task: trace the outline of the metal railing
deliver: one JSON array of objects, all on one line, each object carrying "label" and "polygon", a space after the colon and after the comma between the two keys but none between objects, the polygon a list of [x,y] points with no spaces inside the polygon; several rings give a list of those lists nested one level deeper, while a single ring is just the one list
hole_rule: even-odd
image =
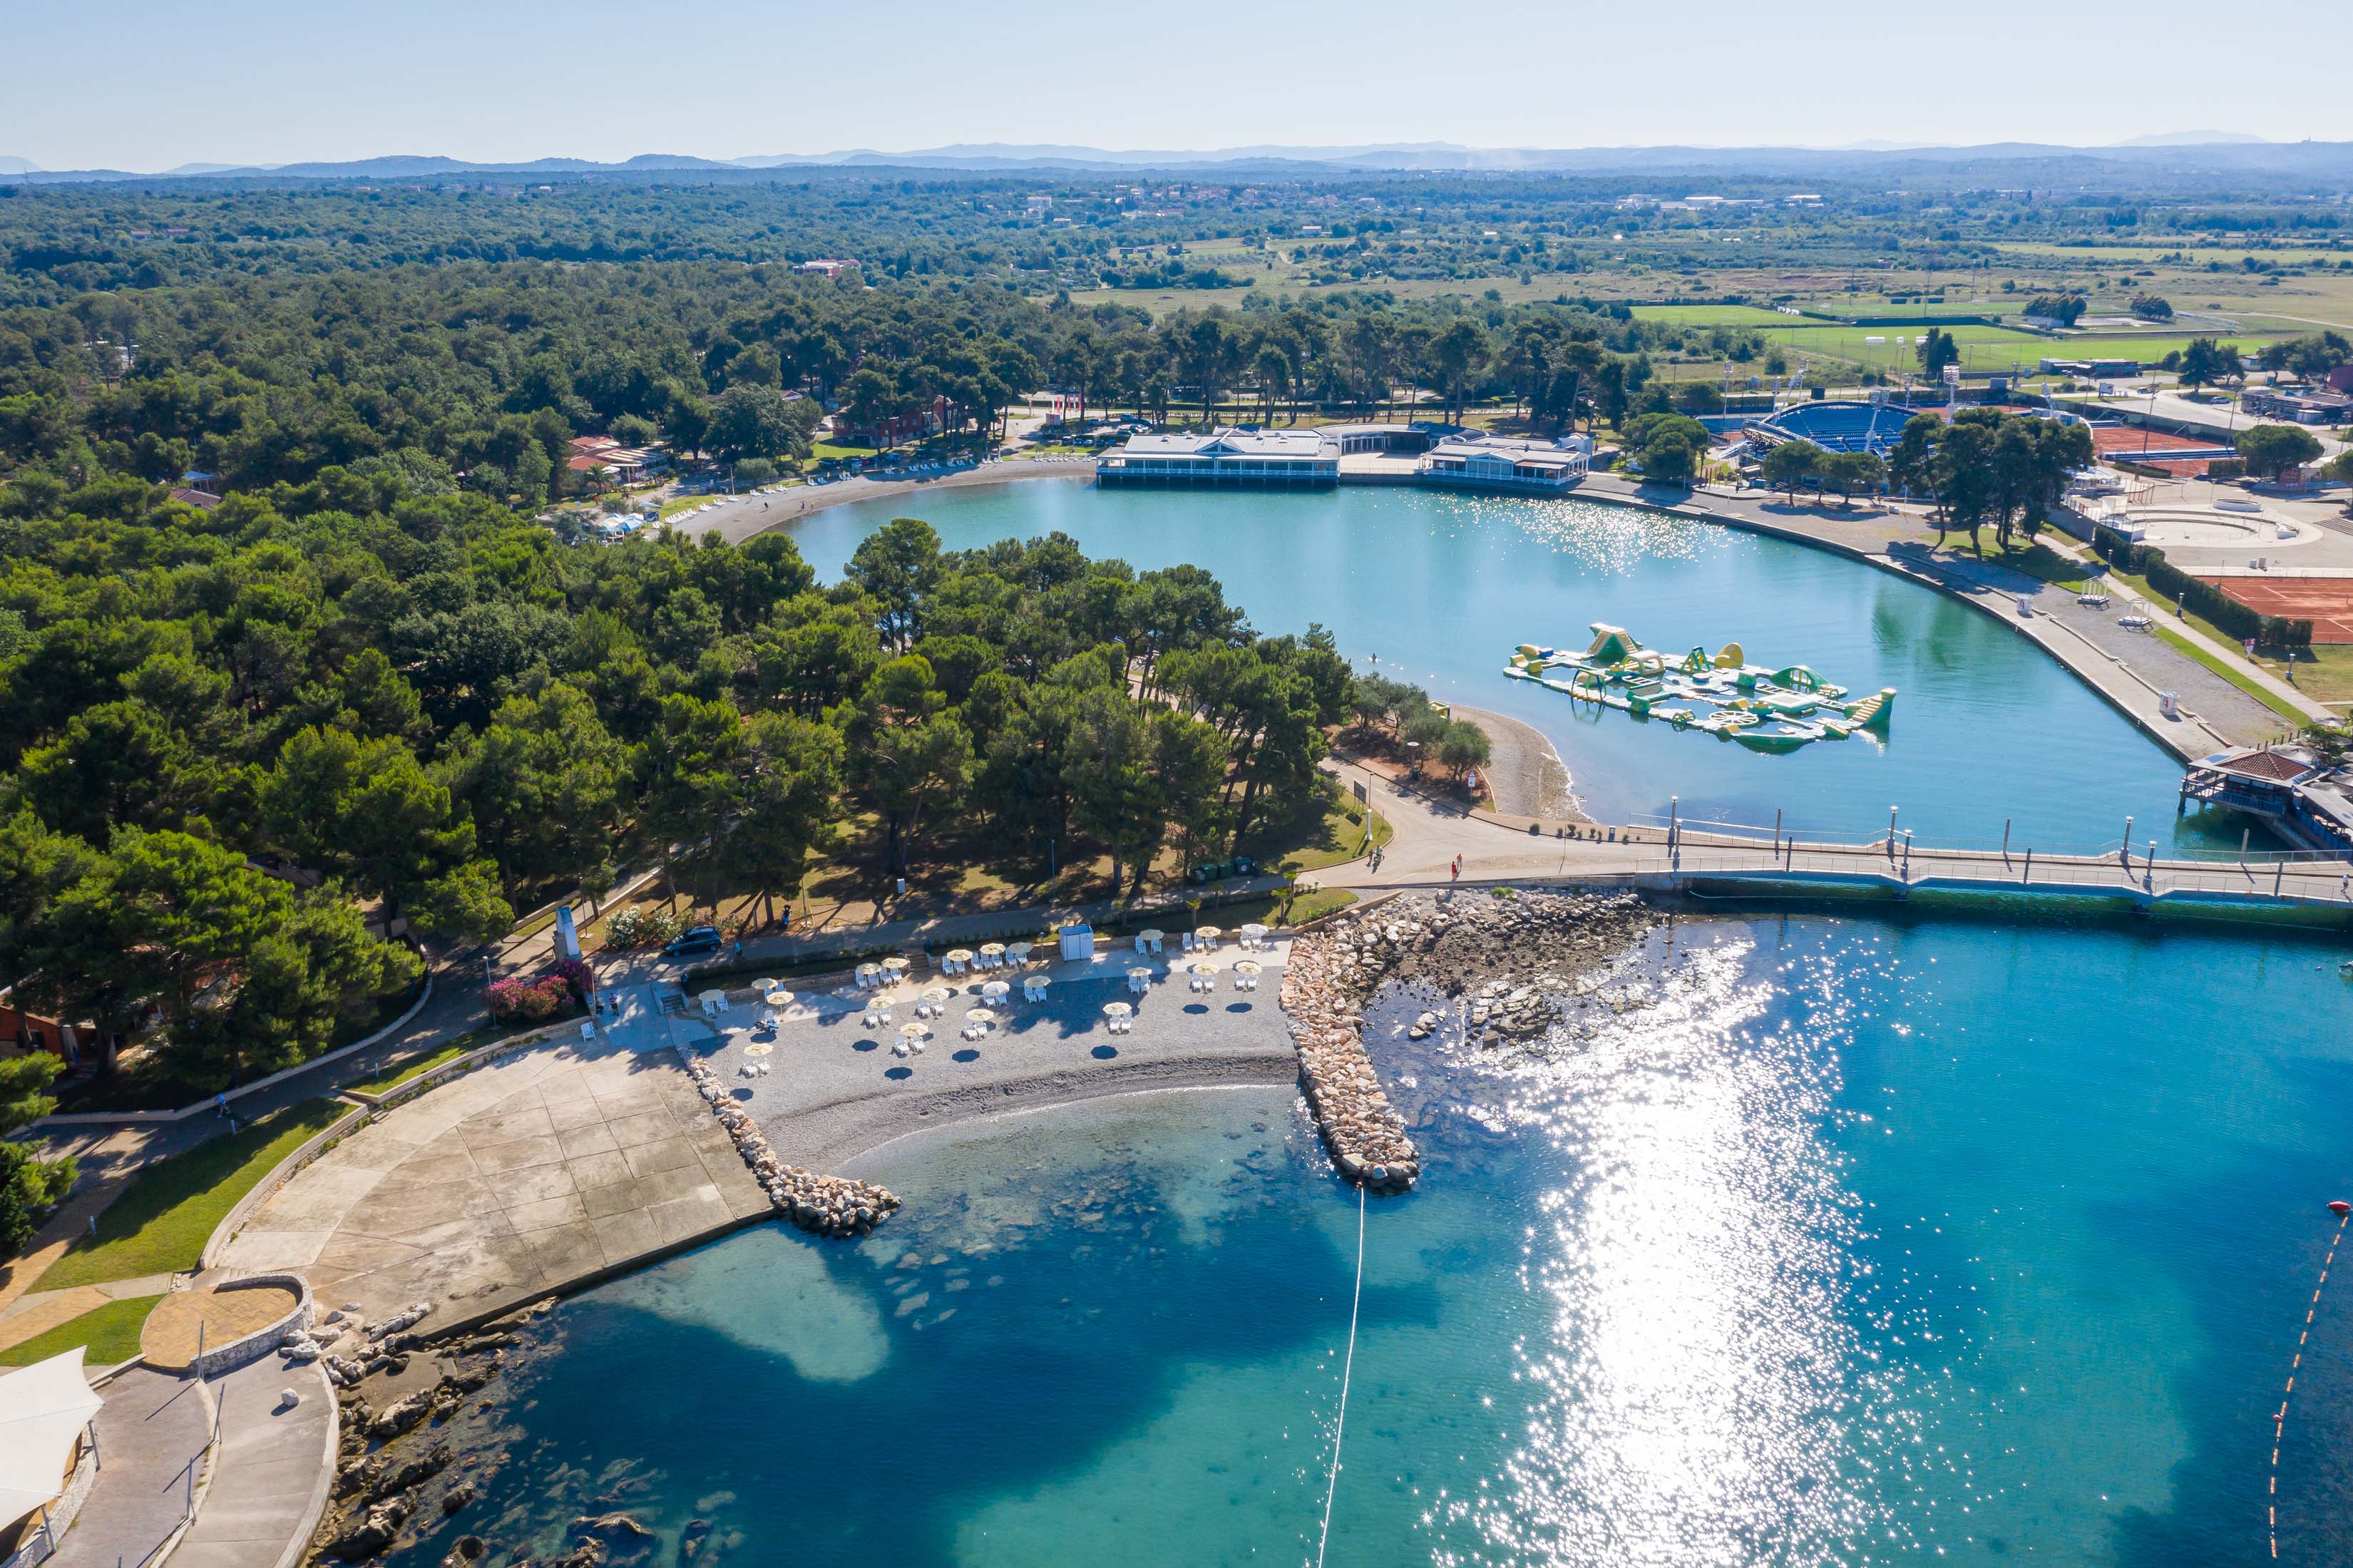
[{"label": "metal railing", "polygon": [[1900,828],[1865,844],[1822,842],[1736,824],[1699,827],[1678,820],[1657,837],[1618,841],[1639,869],[1686,877],[1709,873],[1810,880],[1880,883],[1903,888],[1962,885],[1988,890],[2086,893],[2146,900],[2173,895],[2353,907],[2353,860],[2293,850],[2229,861],[2161,858],[2147,842],[2129,847],[2118,839],[2087,851],[2047,853],[2031,847],[1959,847],[1922,844]]}]

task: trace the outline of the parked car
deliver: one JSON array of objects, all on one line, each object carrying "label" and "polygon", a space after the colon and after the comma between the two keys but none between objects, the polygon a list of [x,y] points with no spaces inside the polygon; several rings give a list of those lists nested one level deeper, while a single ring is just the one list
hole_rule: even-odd
[{"label": "parked car", "polygon": [[665,957],[674,958],[690,957],[716,952],[723,942],[721,934],[714,926],[705,925],[691,928],[667,944],[662,951]]}]

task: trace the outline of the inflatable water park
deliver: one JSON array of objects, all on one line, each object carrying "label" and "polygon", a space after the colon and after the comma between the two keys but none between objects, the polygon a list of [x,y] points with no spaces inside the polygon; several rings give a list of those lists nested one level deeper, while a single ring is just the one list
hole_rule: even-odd
[{"label": "inflatable water park", "polygon": [[1641,646],[1624,628],[1594,622],[1592,643],[1580,653],[1523,643],[1512,657],[1504,675],[1542,684],[1580,700],[1715,735],[1757,751],[1782,753],[1820,740],[1845,740],[1859,732],[1884,740],[1896,691],[1891,687],[1853,700],[1846,688],[1829,683],[1803,664],[1775,669],[1747,664],[1740,644],[1731,642],[1712,657],[1697,647],[1680,658]]}]

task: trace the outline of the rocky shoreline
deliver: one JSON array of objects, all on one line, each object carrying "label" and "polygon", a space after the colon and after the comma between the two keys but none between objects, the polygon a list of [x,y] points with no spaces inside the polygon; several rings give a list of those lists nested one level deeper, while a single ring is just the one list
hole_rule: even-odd
[{"label": "rocky shoreline", "polygon": [[[1383,1090],[1363,1042],[1364,1007],[1390,981],[1428,985],[1466,1001],[1466,1036],[1491,1044],[1542,1034],[1558,1016],[1558,999],[1580,985],[1567,973],[1609,962],[1662,919],[1630,894],[1527,894],[1507,889],[1474,895],[1448,890],[1429,898],[1402,899],[1341,917],[1293,942],[1281,998],[1297,1047],[1305,1095],[1341,1175],[1356,1184],[1381,1191],[1405,1191],[1419,1178],[1420,1154]],[[1435,1031],[1440,1016],[1425,1012],[1412,1028],[1418,1038]]]},{"label": "rocky shoreline", "polygon": [[810,1172],[779,1160],[752,1116],[733,1103],[717,1076],[701,1062],[689,1060],[685,1068],[700,1093],[727,1130],[737,1149],[765,1189],[776,1209],[800,1228],[830,1237],[867,1235],[901,1205],[901,1199],[879,1184]]}]

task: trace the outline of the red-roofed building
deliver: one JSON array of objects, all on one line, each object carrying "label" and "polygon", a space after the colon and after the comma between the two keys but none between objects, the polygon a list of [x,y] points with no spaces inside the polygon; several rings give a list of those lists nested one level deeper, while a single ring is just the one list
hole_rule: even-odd
[{"label": "red-roofed building", "polygon": [[570,470],[586,475],[603,468],[617,483],[632,484],[668,465],[668,455],[656,447],[628,448],[608,436],[584,436],[572,439],[572,455],[566,461]]}]

